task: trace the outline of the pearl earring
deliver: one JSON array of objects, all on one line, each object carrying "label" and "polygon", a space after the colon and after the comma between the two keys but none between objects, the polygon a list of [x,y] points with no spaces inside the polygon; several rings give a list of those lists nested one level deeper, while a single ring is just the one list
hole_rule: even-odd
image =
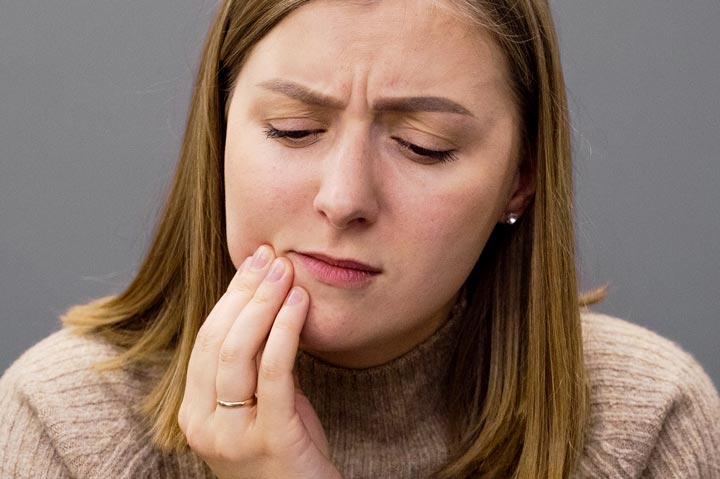
[{"label": "pearl earring", "polygon": [[505,218],[504,222],[509,225],[513,225],[518,221],[519,217],[520,216],[516,213],[508,213]]}]

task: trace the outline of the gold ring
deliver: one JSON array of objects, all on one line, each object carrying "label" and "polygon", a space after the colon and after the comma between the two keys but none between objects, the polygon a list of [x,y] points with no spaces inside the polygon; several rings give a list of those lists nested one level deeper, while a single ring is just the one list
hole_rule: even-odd
[{"label": "gold ring", "polygon": [[225,401],[218,399],[217,403],[219,406],[232,408],[235,407],[249,407],[255,405],[257,402],[257,397],[258,396],[254,395],[250,398],[242,401]]}]

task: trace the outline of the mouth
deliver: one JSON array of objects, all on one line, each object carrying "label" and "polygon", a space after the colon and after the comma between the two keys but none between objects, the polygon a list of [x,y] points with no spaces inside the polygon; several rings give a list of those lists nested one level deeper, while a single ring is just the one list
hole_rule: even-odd
[{"label": "mouth", "polygon": [[298,254],[319,260],[332,266],[340,268],[349,269],[366,272],[372,274],[378,274],[382,272],[382,269],[351,259],[338,259],[318,253],[310,252],[298,252]]},{"label": "mouth", "polygon": [[318,281],[332,286],[346,288],[357,288],[365,286],[369,283],[377,276],[382,273],[382,269],[362,262],[354,259],[340,258],[335,258],[324,254],[313,252],[303,252],[293,251],[292,255],[297,257],[300,264],[307,271]]}]

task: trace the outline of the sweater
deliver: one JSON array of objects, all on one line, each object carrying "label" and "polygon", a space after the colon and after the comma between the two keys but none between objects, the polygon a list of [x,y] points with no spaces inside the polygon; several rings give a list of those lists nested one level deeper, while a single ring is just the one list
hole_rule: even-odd
[{"label": "sweater", "polygon": [[[118,354],[119,349],[93,337],[79,336],[65,328],[35,345],[19,358],[0,379],[0,478],[167,479],[213,478],[211,471],[192,451],[165,454],[151,446],[147,422],[137,413],[137,405],[152,386],[158,372],[139,368],[98,373],[92,365]],[[589,427],[573,479],[594,478],[720,478],[720,399],[711,381],[694,359],[673,343],[637,325],[605,315],[584,312],[582,320],[591,409]],[[446,460],[446,418],[440,380],[457,334],[457,322],[451,319],[427,340],[403,356],[381,366],[363,370],[337,368],[300,352],[296,365],[301,386],[315,408],[327,433],[333,460],[346,478],[424,478]]]}]

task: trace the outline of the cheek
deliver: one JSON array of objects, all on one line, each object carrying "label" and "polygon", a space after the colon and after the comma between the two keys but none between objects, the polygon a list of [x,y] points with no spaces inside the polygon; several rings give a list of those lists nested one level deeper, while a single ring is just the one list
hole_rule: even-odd
[{"label": "cheek", "polygon": [[412,217],[412,224],[408,222],[401,226],[400,231],[413,232],[414,251],[408,252],[421,255],[424,267],[417,271],[421,278],[433,278],[432,285],[443,284],[448,285],[453,291],[460,287],[476,262],[496,224],[501,194],[500,189],[478,182],[475,187],[449,188],[442,193],[437,192],[412,205],[415,213]]},{"label": "cheek", "polygon": [[460,248],[464,250],[473,245],[480,250],[495,225],[500,193],[493,188],[484,188],[480,184],[475,188],[449,188],[444,192],[440,192],[424,197],[413,205],[408,205],[410,211],[415,211],[413,215],[408,214],[402,228],[408,231],[415,231],[416,239],[423,243],[429,243],[434,245],[434,249],[449,250]]},{"label": "cheek", "polygon": [[295,183],[290,181],[293,176],[274,162],[267,160],[272,157],[258,148],[242,148],[242,154],[236,153],[241,149],[232,144],[226,149],[224,178],[225,182],[225,202],[228,248],[233,263],[236,267],[262,243],[274,244],[275,235],[295,211],[300,201],[301,192]]}]

